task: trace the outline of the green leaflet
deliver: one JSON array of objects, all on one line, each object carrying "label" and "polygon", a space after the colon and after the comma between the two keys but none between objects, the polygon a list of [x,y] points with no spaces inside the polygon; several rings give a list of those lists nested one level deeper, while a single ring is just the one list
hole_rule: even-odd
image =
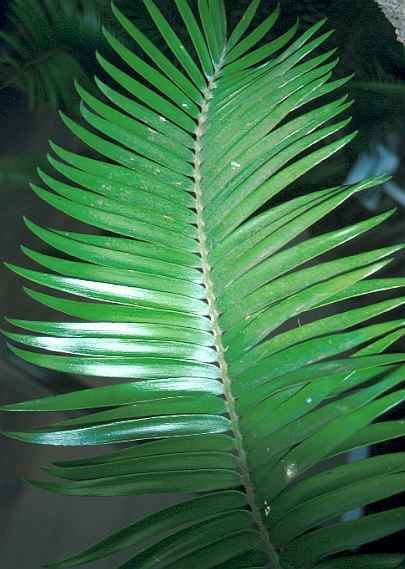
[{"label": "green leaflet", "polygon": [[101,558],[108,554],[130,547],[137,547],[141,552],[147,541],[152,539],[152,543],[176,532],[176,528],[185,528],[205,521],[229,510],[237,509],[244,506],[246,502],[243,494],[235,491],[209,494],[167,509],[147,517],[140,521],[105,540],[96,546],[87,550],[81,554],[62,562],[50,564],[49,567],[70,567]]},{"label": "green leaflet", "polygon": [[56,466],[46,469],[50,475],[64,479],[71,480],[81,480],[96,479],[111,476],[118,476],[130,474],[176,471],[184,471],[198,469],[215,469],[220,461],[224,470],[237,470],[237,465],[235,457],[231,454],[211,452],[207,453],[203,453],[187,452],[189,453],[159,455],[143,459],[129,460],[92,466],[71,468],[65,468]]},{"label": "green leaflet", "polygon": [[283,545],[291,541],[296,537],[334,515],[340,515],[357,507],[361,507],[401,492],[405,489],[405,473],[394,474],[376,475],[370,480],[364,480],[360,482],[351,484],[350,488],[345,488],[323,495],[304,504],[290,512],[288,521],[282,520],[273,529],[273,538],[278,544]]},{"label": "green leaflet", "polygon": [[[353,543],[360,544],[364,544],[368,542],[385,536],[396,531],[403,529],[404,525],[404,508],[397,508],[384,513],[367,516],[363,519],[349,522],[311,533],[295,542],[294,545],[287,548],[285,556],[288,561],[295,563],[297,567],[304,568],[311,567],[314,561],[317,561],[329,554],[338,552],[344,550]],[[301,556],[298,561],[297,549],[301,551]],[[302,549],[301,548],[305,541],[306,548]],[[303,551],[307,552],[302,556]]]},{"label": "green leaflet", "polygon": [[129,446],[120,450],[116,450],[111,453],[83,459],[58,462],[54,462],[54,466],[66,468],[87,467],[101,464],[105,465],[112,462],[118,462],[135,459],[144,459],[149,457],[194,452],[201,452],[205,453],[216,452],[224,452],[229,453],[234,450],[234,442],[230,435],[215,433],[217,434],[209,434],[203,437],[196,435],[162,439]]},{"label": "green leaflet", "polygon": [[[241,553],[251,549],[251,543],[257,543],[257,535],[252,529],[252,518],[246,511],[239,511],[235,513],[229,513],[205,524],[204,532],[201,532],[203,526],[196,526],[162,542],[142,555],[121,566],[127,568],[133,567],[152,568],[156,560],[156,554],[162,560],[160,563],[162,567],[186,567],[191,560],[191,554],[196,557],[202,549],[208,548],[207,553],[215,563],[235,557]],[[232,542],[233,547],[229,547]],[[203,562],[203,566],[208,566]]]},{"label": "green leaflet", "polygon": [[31,401],[4,406],[5,410],[14,411],[65,411],[126,405],[132,403],[141,404],[145,402],[150,403],[159,395],[163,398],[175,398],[176,395],[189,396],[193,393],[221,395],[220,385],[216,381],[198,380],[194,381],[179,378],[175,380],[159,380],[141,381],[88,389],[81,392],[75,392],[54,397],[47,397]]},{"label": "green leaflet", "polygon": [[[252,0],[231,32],[224,0],[172,0],[184,27],[181,33],[172,29],[169,13],[151,0],[141,5],[158,34],[153,41],[115,5],[111,8],[124,33],[122,37],[103,30],[114,57],[96,54],[104,75],[90,88],[75,84],[82,102],[80,123],[62,114],[65,125],[87,148],[84,156],[51,143],[49,171],[37,170],[42,183],[31,188],[44,202],[93,230],[60,231],[26,220],[26,226],[47,249],[21,247],[36,269],[7,265],[36,288],[24,289],[30,298],[55,312],[44,321],[8,318],[4,333],[14,354],[31,364],[93,378],[83,390],[24,402],[10,402],[0,410],[11,413],[67,414],[54,423],[6,432],[7,436],[29,443],[65,446],[102,446],[104,452],[54,463],[42,470],[49,479],[31,482],[42,490],[79,496],[124,496],[165,493],[196,494],[179,504],[145,517],[51,567],[75,567],[125,551],[128,556],[119,569],[365,569],[402,568],[403,555],[357,555],[357,547],[404,528],[404,509],[386,511],[351,522],[338,521],[343,513],[402,492],[405,487],[403,453],[386,453],[354,463],[323,466],[326,460],[351,450],[402,437],[405,433],[403,420],[385,421],[385,414],[404,402],[405,356],[394,345],[405,333],[402,314],[404,278],[377,276],[403,248],[402,244],[345,255],[340,246],[377,228],[393,214],[392,210],[325,234],[313,234],[313,226],[357,193],[387,182],[387,176],[366,179],[350,186],[332,186],[308,193],[299,181],[305,173],[335,154],[356,135],[347,131],[350,102],[341,90],[349,78],[333,79],[335,49],[323,48],[332,32],[320,32],[325,21],[317,22],[301,34],[298,22],[280,36],[274,32],[281,9],[270,10],[263,22],[253,25],[260,1]],[[285,199],[283,193],[294,181],[298,192]]]},{"label": "green leaflet", "polygon": [[404,468],[403,458],[403,453],[394,453],[381,456],[369,458],[349,464],[343,465],[326,471],[310,478],[299,483],[286,495],[281,495],[273,504],[269,525],[274,526],[278,521],[278,519],[288,517],[288,512],[297,504],[305,502],[319,496],[323,496],[340,488],[346,488],[351,485],[364,479],[373,479],[372,477],[376,475],[388,475],[398,472],[402,472]]},{"label": "green leaflet", "polygon": [[[394,373],[393,386],[397,385],[402,381],[403,371],[400,367],[396,379],[394,366],[386,368],[382,367],[357,370],[351,373],[343,373],[322,377],[326,385],[322,386],[320,395],[314,398],[314,388],[305,401],[306,406],[301,410],[299,420],[288,422],[281,428],[262,440],[251,452],[252,463],[270,468],[276,465],[290,448],[310,437],[333,420],[367,405],[392,385],[389,374]],[[354,392],[336,401],[332,401],[318,408],[316,406],[319,401],[323,401],[329,394],[336,395],[343,394],[355,387]],[[326,453],[327,457],[338,454],[351,443],[352,434],[345,441]],[[377,389],[368,388],[356,389],[366,385],[369,380],[379,380]],[[297,394],[299,403],[301,394],[299,390],[291,390],[289,396]],[[257,478],[266,475],[266,469],[258,473]],[[292,397],[288,404],[295,404]],[[261,452],[264,445],[266,452]],[[388,373],[387,381],[383,380]],[[316,405],[312,406],[312,399]],[[309,386],[305,392],[310,391]]]},{"label": "green leaflet", "polygon": [[111,301],[120,304],[139,306],[159,307],[175,311],[188,312],[198,315],[203,316],[207,315],[207,309],[205,304],[199,300],[194,300],[190,298],[169,293],[152,292],[148,290],[122,284],[116,284],[104,282],[92,281],[84,274],[85,278],[81,278],[79,270],[78,274],[78,278],[73,278],[56,276],[49,273],[42,273],[25,269],[12,265],[6,265],[12,270],[21,276],[38,284],[42,284],[51,288],[64,292],[70,292],[71,294],[99,300]]},{"label": "green leaflet", "polygon": [[19,334],[4,332],[7,337],[12,340],[29,346],[46,350],[80,355],[140,355],[144,356],[151,355],[158,355],[162,357],[182,357],[189,360],[206,362],[211,363],[217,361],[217,355],[215,351],[209,348],[199,348],[188,343],[151,341],[147,342],[136,341],[128,339],[96,339],[90,338],[86,339],[66,338],[63,340],[57,337],[46,337],[36,338],[30,335]]},{"label": "green leaflet", "polygon": [[181,42],[164,17],[152,0],[144,0],[144,3],[149,13],[156,25],[165,41],[168,45],[173,54],[178,60],[186,72],[198,88],[201,89],[205,87],[205,80],[198,67],[188,53],[185,47]]},{"label": "green leaflet", "polygon": [[167,78],[133,53],[132,51],[127,49],[122,43],[115,38],[105,29],[104,34],[109,44],[128,65],[142,77],[164,94],[170,97],[173,101],[181,110],[177,111],[176,115],[178,118],[178,125],[182,122],[181,117],[183,112],[188,114],[195,118],[198,116],[198,107],[188,98],[186,94]]},{"label": "green leaflet", "polygon": [[244,34],[249,27],[253,19],[260,4],[260,0],[252,0],[250,3],[241,19],[232,31],[228,39],[228,48],[231,49],[234,45],[238,43],[240,39]]},{"label": "green leaflet", "polygon": [[102,376],[111,378],[144,379],[159,379],[169,377],[179,378],[186,376],[201,378],[217,379],[219,375],[218,369],[214,364],[197,363],[187,360],[175,359],[153,356],[96,356],[57,356],[40,354],[10,346],[12,351],[26,361],[41,366],[67,373],[75,373],[93,376]]},{"label": "green leaflet", "polygon": [[386,421],[374,424],[367,427],[346,440],[346,441],[335,450],[336,454],[345,452],[365,446],[371,445],[401,437],[405,435],[405,429],[402,421]]},{"label": "green leaflet", "polygon": [[[87,263],[83,263],[68,261],[64,261],[57,258],[42,254],[22,246],[22,251],[30,258],[45,267],[58,273],[80,278],[100,280],[113,284],[132,285],[138,288],[155,290],[163,292],[170,290],[171,292],[193,298],[199,299],[203,298],[203,288],[197,285],[193,286],[179,280],[172,279],[168,279],[160,275],[154,276],[141,274],[131,271],[113,268],[108,268],[99,266],[95,269],[94,265]],[[58,241],[63,243],[63,238],[59,238]]]},{"label": "green leaflet", "polygon": [[[291,451],[280,461],[273,475],[273,486],[268,495],[268,499],[277,495],[294,479],[319,461],[320,457],[332,453],[334,448],[342,441],[371,422],[377,417],[403,401],[405,396],[404,390],[394,394],[386,396],[380,400],[375,401],[368,406],[353,413],[348,413],[331,421],[316,433],[305,440],[296,448]],[[330,435],[334,432],[335,436]]]},{"label": "green leaflet", "polygon": [[[187,493],[210,492],[222,489],[237,489],[240,485],[240,473],[230,470],[217,468],[213,469],[205,468],[201,469],[197,468],[190,470],[179,470],[163,472],[128,475],[100,478],[96,480],[72,482],[60,482],[30,481],[34,486],[53,492],[69,495],[92,496],[124,496],[160,493],[176,493],[186,491]],[[102,439],[98,439],[94,444],[103,444]]]},{"label": "green leaflet", "polygon": [[118,338],[123,339],[136,338],[139,340],[143,338],[148,338],[157,340],[178,341],[187,342],[201,346],[213,346],[213,340],[211,335],[203,331],[199,332],[173,326],[125,323],[99,322],[92,323],[54,322],[29,321],[12,319],[8,319],[11,324],[26,330],[52,335],[56,334],[60,337],[103,338]]},{"label": "green leaflet", "polygon": [[[193,95],[193,99],[198,103],[201,99],[201,94],[193,85],[163,53],[136,27],[134,23],[129,20],[113,3],[112,10],[117,19],[130,36],[136,41],[138,45],[170,79],[182,89],[185,93]],[[178,8],[183,10],[189,14],[188,5],[184,4],[180,4]],[[196,34],[200,30],[197,27]]]},{"label": "green leaflet", "polygon": [[[182,266],[173,262],[163,261],[153,257],[153,251],[141,245],[139,249],[131,247],[132,243],[128,240],[112,240],[106,237],[57,232],[45,229],[26,219],[25,222],[27,226],[37,237],[57,250],[69,254],[73,257],[107,267],[123,269],[130,269],[142,273],[174,278],[180,280],[179,285],[187,286],[187,281],[194,283],[201,283],[202,279],[200,272],[194,268]],[[198,291],[198,287],[187,288],[190,294],[191,290]]]},{"label": "green leaflet", "polygon": [[193,200],[191,195],[183,189],[182,184],[170,186],[139,172],[133,174],[136,178],[138,186],[136,192],[132,186],[128,171],[118,166],[112,170],[108,181],[102,176],[103,168],[98,169],[94,167],[94,161],[87,159],[82,160],[76,155],[53,145],[52,148],[61,159],[66,160],[69,164],[63,163],[48,154],[48,160],[52,167],[66,178],[92,191],[105,195],[113,196],[117,201],[146,207],[151,206],[152,200],[157,199],[162,204],[163,210],[175,217],[187,222],[195,219],[193,214],[189,210],[193,205]]},{"label": "green leaflet", "polygon": [[40,444],[47,444],[69,446],[107,444],[137,440],[154,439],[164,436],[179,436],[209,433],[221,433],[229,431],[229,421],[224,417],[212,415],[192,415],[164,416],[121,421],[87,427],[69,428],[53,431],[49,429],[42,430],[38,429],[29,433],[9,432],[8,435],[14,438],[28,442],[36,442]]}]

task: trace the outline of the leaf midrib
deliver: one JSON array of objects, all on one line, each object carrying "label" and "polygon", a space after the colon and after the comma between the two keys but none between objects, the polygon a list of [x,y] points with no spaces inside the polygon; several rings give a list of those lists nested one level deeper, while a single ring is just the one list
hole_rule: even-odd
[{"label": "leaf midrib", "polygon": [[224,391],[224,395],[234,437],[241,478],[253,519],[261,536],[268,558],[268,569],[281,569],[277,552],[271,542],[257,502],[255,489],[251,477],[237,410],[235,398],[232,391],[232,381],[229,373],[228,366],[225,356],[225,349],[222,339],[223,334],[219,321],[220,314],[218,310],[214,286],[211,276],[211,269],[205,228],[201,165],[202,161],[203,139],[211,101],[213,97],[225,63],[227,50],[225,48],[219,61],[215,66],[215,72],[209,80],[206,88],[203,93],[204,97],[201,103],[201,109],[198,119],[198,123],[195,133],[193,177],[197,216],[197,235],[203,275],[203,282],[207,292],[207,299],[215,346],[218,356],[218,363]]}]

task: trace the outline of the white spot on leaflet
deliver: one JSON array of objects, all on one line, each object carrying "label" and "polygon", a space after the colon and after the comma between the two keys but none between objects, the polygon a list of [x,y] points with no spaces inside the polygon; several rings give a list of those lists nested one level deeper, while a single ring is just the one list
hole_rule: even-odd
[{"label": "white spot on leaflet", "polygon": [[306,400],[306,403],[311,404],[313,401],[312,397],[308,397]]},{"label": "white spot on leaflet", "polygon": [[159,119],[160,121],[164,123],[168,121],[167,120],[165,117],[160,116]]},{"label": "white spot on leaflet", "polygon": [[269,501],[265,500],[264,505],[264,509],[265,517],[268,518],[271,512],[271,507],[268,502]]},{"label": "white spot on leaflet", "polygon": [[298,469],[296,464],[294,463],[291,463],[287,464],[285,472],[288,480],[292,480],[294,478],[298,475]]},{"label": "white spot on leaflet", "polygon": [[240,163],[236,161],[232,161],[231,164],[232,171],[233,170],[239,170],[241,168],[241,164]]},{"label": "white spot on leaflet", "polygon": [[181,107],[182,105],[182,107],[187,109],[188,107],[189,109],[189,105],[186,103],[182,103]]}]

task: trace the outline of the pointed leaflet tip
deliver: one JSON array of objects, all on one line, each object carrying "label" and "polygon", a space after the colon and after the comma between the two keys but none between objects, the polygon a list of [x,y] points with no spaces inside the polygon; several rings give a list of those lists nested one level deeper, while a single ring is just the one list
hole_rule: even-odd
[{"label": "pointed leaflet tip", "polygon": [[381,213],[380,216],[382,219],[380,223],[382,224],[383,223],[388,219],[394,215],[398,210],[398,208],[397,207],[393,207],[385,212]]},{"label": "pointed leaflet tip", "polygon": [[90,112],[88,108],[83,100],[81,100],[79,105],[79,109],[82,116],[86,114],[86,113],[90,114]]},{"label": "pointed leaflet tip", "polygon": [[17,266],[9,262],[3,262],[4,266],[9,270],[15,273],[16,271]]},{"label": "pointed leaflet tip", "polygon": [[121,16],[123,16],[125,17],[123,13],[121,11],[117,6],[114,1],[111,1],[111,10],[114,15],[117,19]]},{"label": "pointed leaflet tip", "polygon": [[101,66],[102,64],[102,62],[106,60],[104,58],[98,49],[95,52],[95,56],[97,61]]},{"label": "pointed leaflet tip", "polygon": [[15,327],[20,327],[20,323],[23,322],[22,320],[18,319],[12,318],[5,316],[4,319],[7,323]]},{"label": "pointed leaflet tip", "polygon": [[[13,412],[17,410],[17,409],[14,408],[15,405],[13,404],[8,404],[0,406],[0,412]],[[0,431],[0,435],[1,434],[5,436],[8,436],[7,432],[5,431]],[[19,404],[15,404],[17,405]]]},{"label": "pointed leaflet tip", "polygon": [[[25,442],[23,437],[21,436],[25,433],[19,432],[10,431],[6,431],[0,430],[0,434],[8,438]],[[5,407],[1,407],[1,410],[7,410],[6,407],[8,406],[3,406]],[[26,478],[25,480],[24,478],[24,482],[27,482]]]},{"label": "pointed leaflet tip", "polygon": [[74,85],[75,89],[79,96],[81,96],[82,87],[81,86],[78,79],[74,79]]},{"label": "pointed leaflet tip", "polygon": [[23,219],[24,223],[29,230],[35,235],[37,236],[37,232],[42,229],[40,226],[31,220],[26,216],[24,216]]},{"label": "pointed leaflet tip", "polygon": [[6,345],[7,348],[12,352],[19,357],[21,357],[20,356],[19,352],[23,352],[23,350],[19,349],[9,342],[7,342]]},{"label": "pointed leaflet tip", "polygon": [[117,41],[113,34],[109,31],[105,25],[102,25],[101,28],[102,33],[105,38],[110,45],[111,45],[112,42]]},{"label": "pointed leaflet tip", "polygon": [[229,38],[227,43],[228,47],[228,51],[232,49],[240,40],[244,35],[253,20],[259,6],[262,0],[252,0],[244,13],[242,17],[236,25],[231,34]]},{"label": "pointed leaflet tip", "polygon": [[37,488],[43,489],[47,490],[52,491],[53,485],[52,483],[44,481],[26,478],[25,481],[28,484]]},{"label": "pointed leaflet tip", "polygon": [[28,229],[31,229],[31,226],[35,225],[28,217],[24,215],[23,218],[22,218],[25,225]]},{"label": "pointed leaflet tip", "polygon": [[69,124],[70,126],[73,122],[71,118],[66,115],[63,111],[59,110],[58,113],[64,124],[69,128]]}]

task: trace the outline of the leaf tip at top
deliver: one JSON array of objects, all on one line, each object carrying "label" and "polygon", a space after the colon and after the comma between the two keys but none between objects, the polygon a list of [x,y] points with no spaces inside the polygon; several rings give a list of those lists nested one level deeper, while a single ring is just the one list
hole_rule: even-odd
[{"label": "leaf tip at top", "polygon": [[40,227],[34,222],[29,218],[27,216],[23,216],[23,221],[26,227],[33,233],[38,229],[40,229]]},{"label": "leaf tip at top", "polygon": [[[384,184],[388,181],[389,181],[394,177],[390,174],[381,174],[383,175],[374,176],[369,179],[373,181],[373,187]],[[396,207],[395,207],[388,211],[393,211],[397,209]]]},{"label": "leaf tip at top", "polygon": [[103,56],[99,50],[96,50],[95,52],[95,56],[98,63],[102,66],[103,66],[103,64],[107,63],[107,61]]},{"label": "leaf tip at top", "polygon": [[355,99],[351,98],[350,100],[348,94],[345,94],[343,100],[345,101],[346,107],[347,108],[348,108],[352,107],[355,102]]},{"label": "leaf tip at top", "polygon": [[324,42],[325,41],[330,38],[330,37],[336,33],[336,30],[332,28],[322,34],[321,38]]},{"label": "leaf tip at top", "polygon": [[350,132],[346,135],[340,139],[340,146],[338,147],[342,148],[347,145],[355,138],[358,136],[359,132],[358,130],[353,130],[355,131]]},{"label": "leaf tip at top", "polygon": [[[46,490],[46,486],[45,486],[47,483],[43,481],[33,479],[25,478],[24,481],[27,484],[36,488],[45,488]],[[18,435],[19,434],[23,435],[23,433],[14,433]]]},{"label": "leaf tip at top", "polygon": [[23,244],[21,244],[20,247],[21,252],[25,253],[23,254],[28,254],[31,249],[25,245]]},{"label": "leaf tip at top", "polygon": [[73,123],[72,119],[67,115],[61,110],[58,111],[59,116],[66,126],[67,126]]},{"label": "leaf tip at top", "polygon": [[101,31],[104,36],[107,40],[107,41],[110,39],[115,39],[114,37],[105,25],[103,24],[101,27]]},{"label": "leaf tip at top", "polygon": [[15,354],[18,355],[21,350],[9,342],[6,342],[6,345],[7,349],[8,349]]},{"label": "leaf tip at top", "polygon": [[336,57],[331,61],[331,65],[335,66],[339,63],[340,59],[340,57],[338,56]]},{"label": "leaf tip at top", "polygon": [[85,104],[83,100],[81,100],[79,106],[80,112],[82,115],[89,111]]},{"label": "leaf tip at top", "polygon": [[403,243],[401,243],[397,244],[396,249],[397,252],[403,251],[405,248],[405,242]]},{"label": "leaf tip at top", "polygon": [[18,267],[12,263],[5,261],[3,263],[6,269],[7,269],[13,272],[17,272],[14,270]]},{"label": "leaf tip at top", "polygon": [[74,80],[74,85],[75,89],[80,96],[80,91],[84,90],[83,89],[78,79],[76,77]]},{"label": "leaf tip at top", "polygon": [[[8,438],[19,440],[22,440],[21,435],[22,433],[11,431],[4,430],[0,430],[0,435],[2,435]],[[4,406],[0,408],[2,409],[0,410],[6,410],[5,408],[8,406]],[[22,478],[22,482],[26,482],[26,478]]]},{"label": "leaf tip at top", "polygon": [[49,138],[48,143],[50,147],[53,151],[57,152],[58,148],[60,148],[51,138],[50,140]]},{"label": "leaf tip at top", "polygon": [[385,212],[383,212],[380,216],[382,220],[381,223],[385,222],[388,219],[394,215],[398,210],[398,208],[397,207],[393,207]]}]

